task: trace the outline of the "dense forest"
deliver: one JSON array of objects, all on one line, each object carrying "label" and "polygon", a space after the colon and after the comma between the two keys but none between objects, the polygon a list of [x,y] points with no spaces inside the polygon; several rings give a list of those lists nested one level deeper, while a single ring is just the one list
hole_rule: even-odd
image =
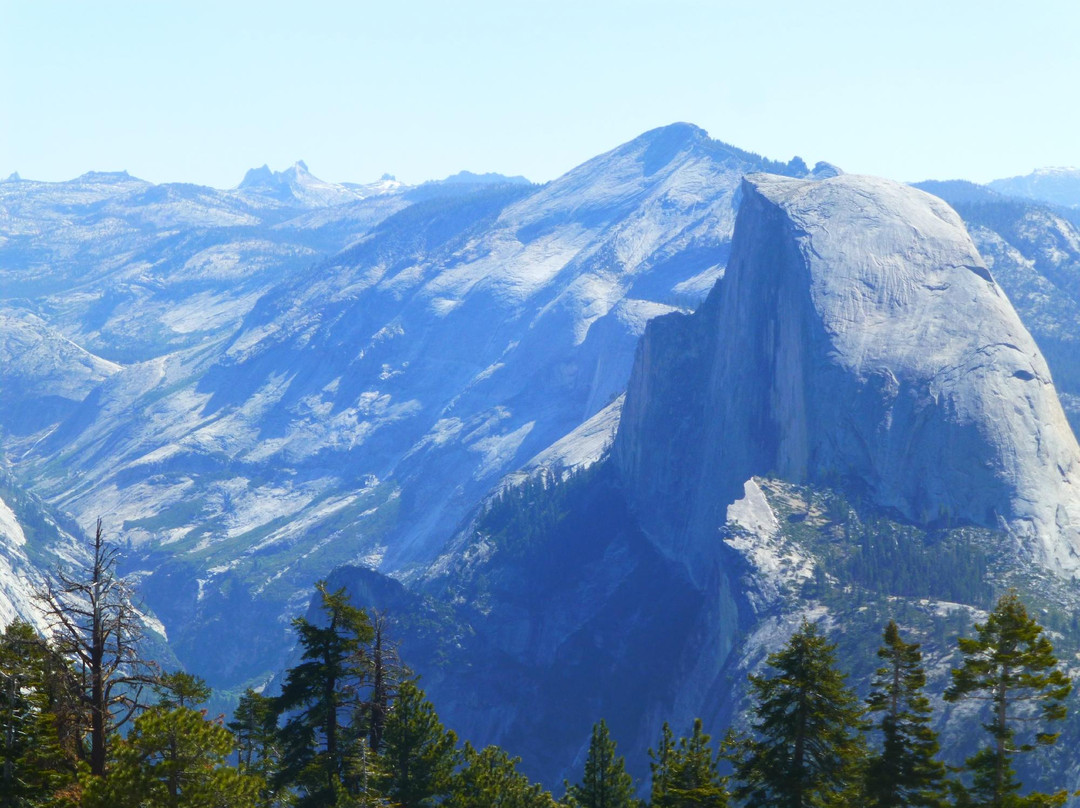
[{"label": "dense forest", "polygon": [[38,593],[46,637],[26,622],[10,623],[0,637],[0,721],[4,756],[0,804],[14,808],[191,808],[386,806],[635,808],[869,806],[1036,808],[1064,805],[1068,794],[1028,792],[1017,778],[1014,761],[1055,743],[1071,687],[1044,632],[1015,592],[1006,593],[971,636],[958,639],[960,665],[953,669],[944,701],[972,704],[970,733],[983,739],[962,767],[949,768],[941,761],[920,649],[893,620],[884,626],[875,675],[861,700],[839,666],[835,647],[817,624],[805,621],[749,682],[751,702],[748,729],[713,738],[698,719],[679,737],[667,723],[659,728],[647,785],[633,780],[602,717],[594,724],[582,775],[556,796],[517,771],[518,760],[499,747],[476,748],[443,726],[412,672],[399,659],[389,616],[356,608],[345,591],[317,584],[319,610],[293,621],[301,656],[273,693],[247,690],[230,718],[208,715],[209,688],[192,672],[165,672],[142,654],[141,621],[129,582],[117,574],[117,551],[105,541],[99,523],[87,567],[61,573]]}]

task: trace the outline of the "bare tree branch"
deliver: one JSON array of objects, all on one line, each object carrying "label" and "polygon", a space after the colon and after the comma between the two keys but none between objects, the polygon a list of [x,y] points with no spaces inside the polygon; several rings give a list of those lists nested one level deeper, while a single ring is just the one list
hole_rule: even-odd
[{"label": "bare tree branch", "polygon": [[156,681],[158,674],[157,666],[142,657],[139,651],[144,635],[139,613],[133,602],[133,586],[118,575],[119,550],[105,542],[102,522],[99,517],[91,547],[91,559],[86,567],[74,571],[61,569],[55,571],[56,583],[49,581],[35,594],[56,648],[76,665],[82,682],[82,699],[89,708],[90,721],[91,773],[104,776],[108,736],[129,720],[141,706],[142,685]]}]

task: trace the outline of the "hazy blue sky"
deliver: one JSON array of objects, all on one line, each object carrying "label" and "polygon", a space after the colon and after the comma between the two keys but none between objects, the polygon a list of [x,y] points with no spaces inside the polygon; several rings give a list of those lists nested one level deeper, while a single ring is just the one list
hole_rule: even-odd
[{"label": "hazy blue sky", "polygon": [[153,181],[190,181],[222,187],[235,186],[247,168],[267,162],[276,170],[304,158],[314,174],[329,180],[368,181],[387,171],[411,183],[464,170],[518,173],[543,181],[650,128],[685,119],[701,126],[712,136],[777,159],[831,160],[845,169],[906,180],[961,177],[983,181],[1046,165],[1080,165],[1080,5],[1070,0],[991,2],[696,2],[681,0],[658,2],[471,2],[467,0],[355,2],[68,2],[0,0],[0,177],[17,170],[27,178],[59,180],[93,170],[124,170]]}]

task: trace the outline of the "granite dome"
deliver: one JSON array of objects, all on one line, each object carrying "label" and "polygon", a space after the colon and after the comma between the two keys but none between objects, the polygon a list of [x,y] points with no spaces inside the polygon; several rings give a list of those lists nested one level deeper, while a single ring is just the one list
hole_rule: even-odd
[{"label": "granite dome", "polygon": [[[962,521],[1008,529],[1035,562],[1072,575],[1080,569],[1080,451],[1062,410],[1045,361],[1008,300],[991,277],[957,214],[941,200],[905,184],[849,174],[814,182],[759,174],[746,178],[726,277],[694,316],[664,318],[649,327],[638,353],[614,453],[643,513],[665,513],[651,528],[674,553],[701,547],[724,521],[724,508],[742,495],[743,483],[755,474],[776,474],[796,482],[841,482],[919,524]],[[666,414],[676,410],[694,415],[673,424]],[[684,505],[677,516],[662,501]]]}]

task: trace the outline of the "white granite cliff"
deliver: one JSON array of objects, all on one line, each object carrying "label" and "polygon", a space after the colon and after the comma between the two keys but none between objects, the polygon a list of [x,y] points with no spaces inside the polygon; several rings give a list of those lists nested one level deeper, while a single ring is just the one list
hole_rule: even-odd
[{"label": "white granite cliff", "polygon": [[651,536],[668,554],[686,557],[690,566],[708,554],[728,505],[743,495],[743,483],[753,475],[776,475],[795,482],[834,483],[858,489],[872,501],[920,524],[965,522],[1007,529],[1030,559],[1061,575],[1080,573],[1080,450],[1067,422],[1042,355],[979,256],[959,217],[943,201],[911,187],[880,179],[848,175],[813,182],[760,174],[746,178],[726,277],[693,316],[672,315],[651,323],[640,345],[614,450],[621,472]]}]

